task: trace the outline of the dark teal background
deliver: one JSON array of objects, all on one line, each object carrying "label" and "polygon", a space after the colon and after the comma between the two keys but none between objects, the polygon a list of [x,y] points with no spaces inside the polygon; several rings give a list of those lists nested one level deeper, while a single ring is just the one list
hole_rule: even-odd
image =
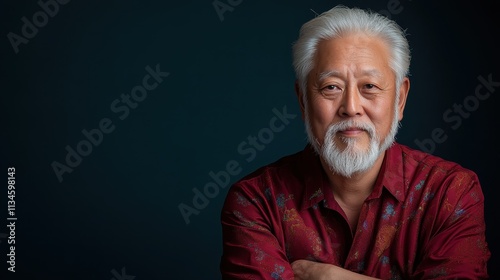
[{"label": "dark teal background", "polygon": [[[7,166],[16,167],[16,278],[6,272],[7,241],[0,238],[0,271],[1,279],[118,279],[113,272],[141,279],[220,279],[221,234],[219,213],[228,188],[222,189],[199,214],[190,216],[190,223],[186,224],[178,208],[179,204],[193,205],[193,188],[200,190],[212,180],[208,172],[223,170],[231,159],[239,163],[242,171],[230,183],[261,166],[303,148],[306,138],[294,91],[291,46],[302,23],[341,2],[329,1],[243,1],[219,17],[211,1],[71,1],[60,8],[27,44],[21,44],[16,55],[8,39],[9,31],[21,35],[22,16],[32,20],[33,14],[41,10],[36,1],[3,1],[0,7],[1,31],[0,49],[1,159],[0,177],[7,179]],[[400,0],[401,11],[390,16],[408,31],[412,54],[410,94],[398,139],[401,143],[418,148],[415,141],[430,137],[434,128],[442,128],[448,138],[432,152],[478,172],[486,199],[487,238],[493,254],[490,265],[492,280],[500,277],[497,221],[498,173],[498,88],[455,128],[442,118],[444,112],[473,95],[480,75],[499,82],[498,21],[492,5],[481,1],[469,3]],[[65,173],[60,183],[50,165],[55,161],[65,164],[67,144],[73,148],[86,137],[80,131],[96,129],[103,118],[109,118],[115,127],[71,173]],[[154,69],[157,64],[170,75],[122,120],[109,108],[112,102],[142,83],[148,65]],[[248,156],[238,151],[238,145],[268,126],[275,107],[280,111],[284,108],[296,117],[248,162]],[[390,1],[350,1],[343,4],[381,11]],[[0,190],[0,219],[6,225],[7,183]],[[1,225],[0,234],[8,230]]]}]

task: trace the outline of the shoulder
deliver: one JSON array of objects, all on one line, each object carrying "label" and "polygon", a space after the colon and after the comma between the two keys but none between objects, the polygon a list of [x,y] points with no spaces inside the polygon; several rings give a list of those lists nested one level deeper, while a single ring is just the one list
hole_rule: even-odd
[{"label": "shoulder", "polygon": [[273,162],[266,165],[262,166],[241,178],[232,185],[230,189],[253,189],[257,191],[264,191],[271,187],[274,189],[282,187],[286,187],[290,183],[294,181],[300,180],[301,174],[301,164],[303,161],[304,151],[294,153],[284,156]]},{"label": "shoulder", "polygon": [[467,193],[472,191],[473,195],[482,196],[478,177],[476,173],[470,169],[464,167],[458,163],[450,160],[399,144],[397,144],[396,150],[401,152],[404,178],[408,182],[413,182],[413,185],[408,186],[416,189],[423,188],[428,192],[436,195],[439,193],[450,198],[450,196],[458,198]]},{"label": "shoulder", "polygon": [[255,207],[265,209],[278,207],[288,203],[291,205],[298,206],[304,196],[307,196],[307,180],[316,176],[317,168],[317,156],[309,149],[307,148],[301,151],[284,156],[273,162],[257,169],[234,183],[229,189],[225,199],[224,209],[234,209],[254,205]]},{"label": "shoulder", "polygon": [[409,171],[414,168],[416,172],[420,172],[431,175],[434,174],[442,174],[443,176],[450,175],[460,175],[469,177],[474,178],[478,178],[475,172],[469,169],[464,167],[458,163],[450,160],[445,159],[441,157],[424,152],[401,144],[396,144],[398,151],[400,151],[401,155],[406,171]]}]

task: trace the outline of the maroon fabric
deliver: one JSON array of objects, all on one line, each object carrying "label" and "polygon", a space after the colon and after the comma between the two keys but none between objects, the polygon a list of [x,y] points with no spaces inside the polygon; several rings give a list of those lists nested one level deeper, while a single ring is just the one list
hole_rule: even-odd
[{"label": "maroon fabric", "polygon": [[480,279],[487,278],[486,266],[490,253],[485,238],[484,199],[480,184],[475,173],[457,164],[395,143],[387,152],[373,191],[363,204],[357,227],[353,235],[344,213],[334,197],[326,175],[314,150],[309,145],[301,152],[285,157],[246,176],[232,186],[227,195],[221,214],[223,237],[223,253],[220,266],[223,279],[293,279],[292,262],[299,259],[306,259],[337,265],[355,272],[383,279]]}]

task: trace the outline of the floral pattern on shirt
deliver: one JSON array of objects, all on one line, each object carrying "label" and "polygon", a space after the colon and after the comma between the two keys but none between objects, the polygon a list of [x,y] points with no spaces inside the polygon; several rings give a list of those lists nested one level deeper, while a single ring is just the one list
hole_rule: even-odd
[{"label": "floral pattern on shirt", "polygon": [[223,279],[293,279],[292,262],[299,259],[306,259],[340,266],[355,272],[383,279],[487,279],[486,263],[491,255],[485,238],[484,209],[484,197],[476,174],[456,164],[395,143],[386,153],[382,167],[371,194],[363,204],[356,228],[351,229],[344,212],[337,202],[316,154],[310,146],[296,154],[285,157],[246,176],[232,186],[228,193],[222,210],[223,250],[221,269]]}]

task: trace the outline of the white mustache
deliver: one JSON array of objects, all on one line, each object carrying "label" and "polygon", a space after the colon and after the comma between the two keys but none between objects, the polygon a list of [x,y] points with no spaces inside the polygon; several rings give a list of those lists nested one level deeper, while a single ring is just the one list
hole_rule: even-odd
[{"label": "white mustache", "polygon": [[362,122],[360,122],[353,120],[346,120],[330,125],[329,127],[326,134],[330,136],[330,137],[334,137],[334,136],[337,132],[352,128],[354,128],[362,130],[367,131],[371,139],[372,138],[378,138],[375,131],[375,127],[371,124]]}]

